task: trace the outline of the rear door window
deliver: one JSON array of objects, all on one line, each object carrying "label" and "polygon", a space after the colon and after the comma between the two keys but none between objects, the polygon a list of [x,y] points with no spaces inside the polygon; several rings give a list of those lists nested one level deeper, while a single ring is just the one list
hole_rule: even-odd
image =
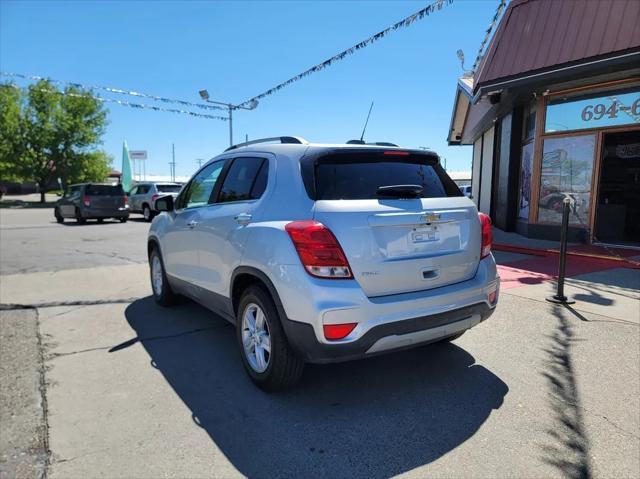
[{"label": "rear door window", "polygon": [[248,200],[260,198],[266,186],[267,178],[268,162],[264,158],[242,157],[234,160],[225,178],[220,191],[217,203]]},{"label": "rear door window", "polygon": [[452,196],[460,196],[461,192],[454,183],[452,188],[447,181],[453,183],[446,175],[439,164],[435,162],[421,161],[370,161],[360,159],[356,161],[328,161],[317,164],[315,169],[316,199],[321,200],[362,199],[381,199],[377,192],[379,187],[397,185],[417,185],[423,188],[420,198],[432,198]]},{"label": "rear door window", "polygon": [[123,196],[124,192],[121,185],[89,185],[86,187],[85,194],[88,196]]}]

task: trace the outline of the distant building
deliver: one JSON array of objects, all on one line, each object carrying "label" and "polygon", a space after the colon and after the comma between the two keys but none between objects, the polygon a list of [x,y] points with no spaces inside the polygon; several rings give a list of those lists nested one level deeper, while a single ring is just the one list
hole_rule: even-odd
[{"label": "distant building", "polygon": [[473,145],[472,178],[472,195],[480,210],[490,215],[498,228],[531,237],[558,239],[562,200],[567,197],[571,200],[570,237],[575,240],[640,246],[640,0],[601,0],[597,2],[533,0],[513,0],[507,8],[475,73],[458,81],[448,140],[449,145]]},{"label": "distant building", "polygon": [[107,183],[119,184],[121,181],[122,174],[120,171],[116,170],[111,170],[107,177],[105,181]]}]

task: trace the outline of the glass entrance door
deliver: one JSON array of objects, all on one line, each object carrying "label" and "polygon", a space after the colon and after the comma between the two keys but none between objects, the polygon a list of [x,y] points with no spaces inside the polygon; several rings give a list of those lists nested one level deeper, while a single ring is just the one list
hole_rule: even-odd
[{"label": "glass entrance door", "polygon": [[640,246],[640,130],[624,132],[604,134],[602,146],[602,160],[600,172],[597,208],[595,222],[595,234],[594,241],[619,245]]}]

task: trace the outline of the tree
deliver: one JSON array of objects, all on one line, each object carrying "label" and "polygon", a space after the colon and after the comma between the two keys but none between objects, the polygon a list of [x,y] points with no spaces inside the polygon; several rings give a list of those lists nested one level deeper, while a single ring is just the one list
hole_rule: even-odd
[{"label": "tree", "polygon": [[22,100],[20,90],[4,85],[0,86],[0,179],[7,181],[19,181],[20,179],[16,171],[15,164],[15,159],[21,157],[23,152],[22,147],[22,122],[20,105]]},{"label": "tree", "polygon": [[45,201],[44,194],[48,187],[59,177],[65,187],[69,182],[102,180],[108,175],[110,159],[104,152],[94,150],[100,143],[107,124],[107,112],[100,101],[87,92],[74,87],[67,88],[62,92],[58,90],[46,79],[28,87],[26,96],[14,85],[1,85],[0,107],[8,106],[8,113],[0,115],[0,131],[7,129],[7,134],[0,135],[0,168],[9,177],[35,181],[39,185],[41,193],[41,202]]}]

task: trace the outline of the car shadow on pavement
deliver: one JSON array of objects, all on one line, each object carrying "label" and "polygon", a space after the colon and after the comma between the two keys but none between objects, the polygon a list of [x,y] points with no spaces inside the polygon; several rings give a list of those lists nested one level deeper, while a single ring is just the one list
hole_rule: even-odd
[{"label": "car shadow on pavement", "polygon": [[453,344],[434,345],[359,361],[327,365],[308,365],[300,383],[291,390],[269,395],[255,387],[244,373],[235,340],[234,326],[197,305],[187,301],[170,310],[157,307],[150,296],[133,302],[126,310],[126,319],[138,336],[112,348],[112,353],[140,342],[150,356],[152,366],[158,369],[191,412],[194,423],[204,429],[232,464],[244,475],[250,477],[387,477],[405,472],[429,463],[451,451],[475,434],[493,411],[501,406],[509,388],[500,378],[481,365],[465,350]]}]

